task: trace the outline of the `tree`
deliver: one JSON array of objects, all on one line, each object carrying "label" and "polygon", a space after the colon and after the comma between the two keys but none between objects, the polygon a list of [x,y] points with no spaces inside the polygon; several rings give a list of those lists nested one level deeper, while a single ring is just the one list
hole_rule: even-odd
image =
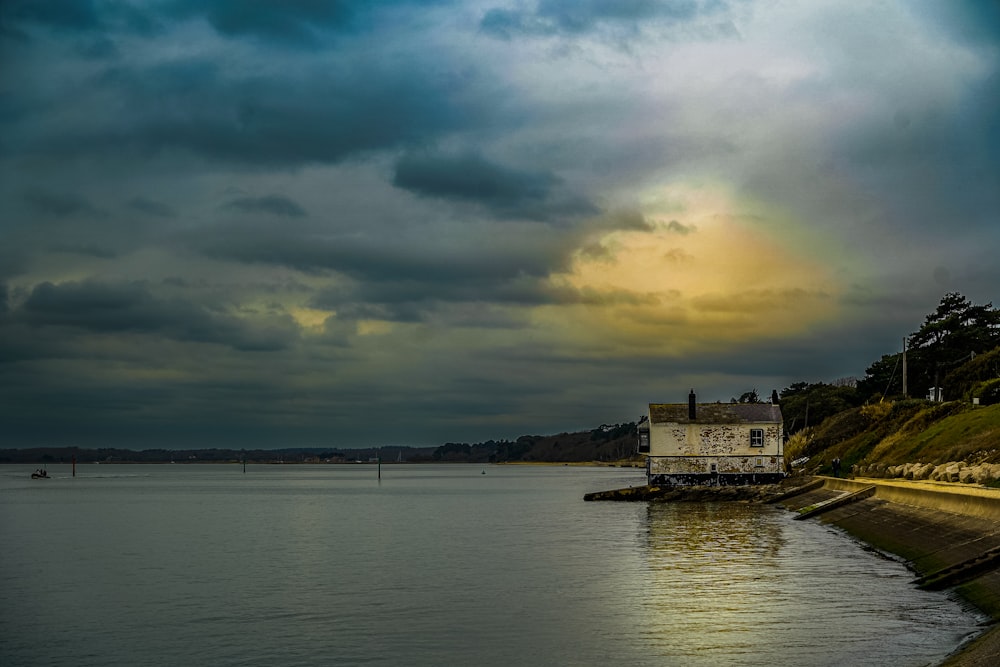
[{"label": "tree", "polygon": [[945,294],[933,313],[926,316],[924,323],[918,331],[909,337],[909,348],[916,350],[933,350],[944,358],[957,355],[962,358],[973,352],[980,354],[996,346],[1000,341],[1000,312],[992,307],[992,302],[978,307],[958,292]]},{"label": "tree", "polygon": [[941,377],[960,364],[972,358],[974,354],[985,353],[1000,344],[1000,311],[992,307],[992,302],[977,306],[958,292],[945,294],[934,312],[926,316],[924,324],[908,338],[908,384],[919,391],[924,388],[939,385]]},{"label": "tree", "polygon": [[738,399],[734,398],[730,399],[732,403],[760,403],[762,402],[755,388],[751,390],[743,393]]},{"label": "tree", "polygon": [[466,443],[447,443],[435,449],[432,456],[435,461],[457,461],[468,460],[471,453],[471,446]]},{"label": "tree", "polygon": [[[985,386],[1000,382],[1000,345],[992,350],[978,355],[973,359],[951,370],[943,379],[942,386],[947,387],[951,398],[970,400],[975,397],[986,398],[980,393]],[[981,404],[986,405],[985,399]]]},{"label": "tree", "polygon": [[812,384],[800,382],[792,385],[781,392],[781,408],[785,423],[785,430],[789,433],[793,433],[807,426],[816,426],[828,417],[860,404],[859,393],[855,387],[844,385],[838,386],[821,382]]},{"label": "tree", "polygon": [[884,355],[877,361],[867,368],[865,377],[858,381],[857,386],[858,395],[866,399],[880,399],[886,396],[902,396],[902,384],[901,353],[888,355]]},{"label": "tree", "polygon": [[800,381],[792,384],[784,389],[780,393],[782,400],[786,400],[791,397],[802,394],[808,391],[808,390],[811,385],[809,383]]}]

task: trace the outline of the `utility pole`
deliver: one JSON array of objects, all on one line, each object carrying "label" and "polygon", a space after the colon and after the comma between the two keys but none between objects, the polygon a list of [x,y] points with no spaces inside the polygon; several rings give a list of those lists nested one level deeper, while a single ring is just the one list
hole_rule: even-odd
[{"label": "utility pole", "polygon": [[907,397],[907,367],[906,348],[907,340],[904,336],[903,340],[902,363],[902,392],[904,401]]}]

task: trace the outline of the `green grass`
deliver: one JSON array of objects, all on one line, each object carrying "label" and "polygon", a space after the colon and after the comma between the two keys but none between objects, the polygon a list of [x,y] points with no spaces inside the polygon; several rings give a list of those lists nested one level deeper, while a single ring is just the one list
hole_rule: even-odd
[{"label": "green grass", "polygon": [[900,459],[891,462],[900,463],[919,460],[924,462],[943,463],[948,461],[965,460],[973,456],[979,462],[1000,462],[1000,405],[967,409],[957,414],[950,414],[939,420],[933,420],[933,415],[921,415],[918,423],[921,429],[907,434],[887,456]]},{"label": "green grass", "polygon": [[813,458],[812,464],[826,470],[834,458],[840,458],[846,470],[856,463],[891,465],[916,462],[937,464],[964,460],[973,463],[1000,463],[1000,404],[976,408],[959,401],[942,404],[910,399],[882,407],[855,408],[836,415],[811,431],[807,440],[796,443],[805,453]]}]

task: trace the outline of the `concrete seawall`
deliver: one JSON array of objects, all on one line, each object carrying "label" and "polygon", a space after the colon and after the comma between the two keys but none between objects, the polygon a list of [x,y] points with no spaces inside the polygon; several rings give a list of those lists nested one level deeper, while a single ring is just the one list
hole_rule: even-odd
[{"label": "concrete seawall", "polygon": [[869,486],[875,486],[875,497],[889,502],[933,509],[965,516],[979,517],[1000,522],[1000,489],[995,489],[936,482],[913,482],[867,478],[844,479],[834,478],[822,478],[825,488],[854,492]]},{"label": "concrete seawall", "polygon": [[1000,618],[1000,490],[944,483],[870,479],[816,478],[822,480],[822,486],[801,484],[799,493],[792,491],[772,500],[804,516],[836,526],[880,550],[901,557],[917,574],[913,584],[930,589],[951,589],[992,619],[992,627],[942,664],[948,667],[980,667],[1000,665],[1000,628],[995,624]]}]

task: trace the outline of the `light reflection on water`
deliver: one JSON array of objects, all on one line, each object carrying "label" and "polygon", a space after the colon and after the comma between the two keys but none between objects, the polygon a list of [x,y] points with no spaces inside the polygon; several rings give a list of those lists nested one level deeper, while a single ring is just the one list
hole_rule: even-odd
[{"label": "light reflection on water", "polygon": [[865,550],[837,532],[815,523],[791,521],[791,514],[776,508],[733,503],[681,504],[650,504],[647,509],[649,589],[642,606],[649,623],[645,636],[659,654],[677,659],[676,664],[735,665],[867,665],[934,664],[968,633],[968,625],[948,599],[936,594],[917,591],[908,583],[914,576],[900,564]]},{"label": "light reflection on water", "polygon": [[236,466],[101,466],[84,467],[75,480],[57,467],[45,482],[28,480],[31,467],[0,466],[0,664],[91,665],[239,664],[244,665],[678,665],[927,665],[945,655],[976,622],[944,595],[914,591],[907,571],[814,522],[795,522],[779,508],[732,504],[584,503],[583,493],[643,483],[640,471],[594,468],[491,466],[429,465],[384,466],[380,484],[372,466],[251,466],[244,476]]}]

